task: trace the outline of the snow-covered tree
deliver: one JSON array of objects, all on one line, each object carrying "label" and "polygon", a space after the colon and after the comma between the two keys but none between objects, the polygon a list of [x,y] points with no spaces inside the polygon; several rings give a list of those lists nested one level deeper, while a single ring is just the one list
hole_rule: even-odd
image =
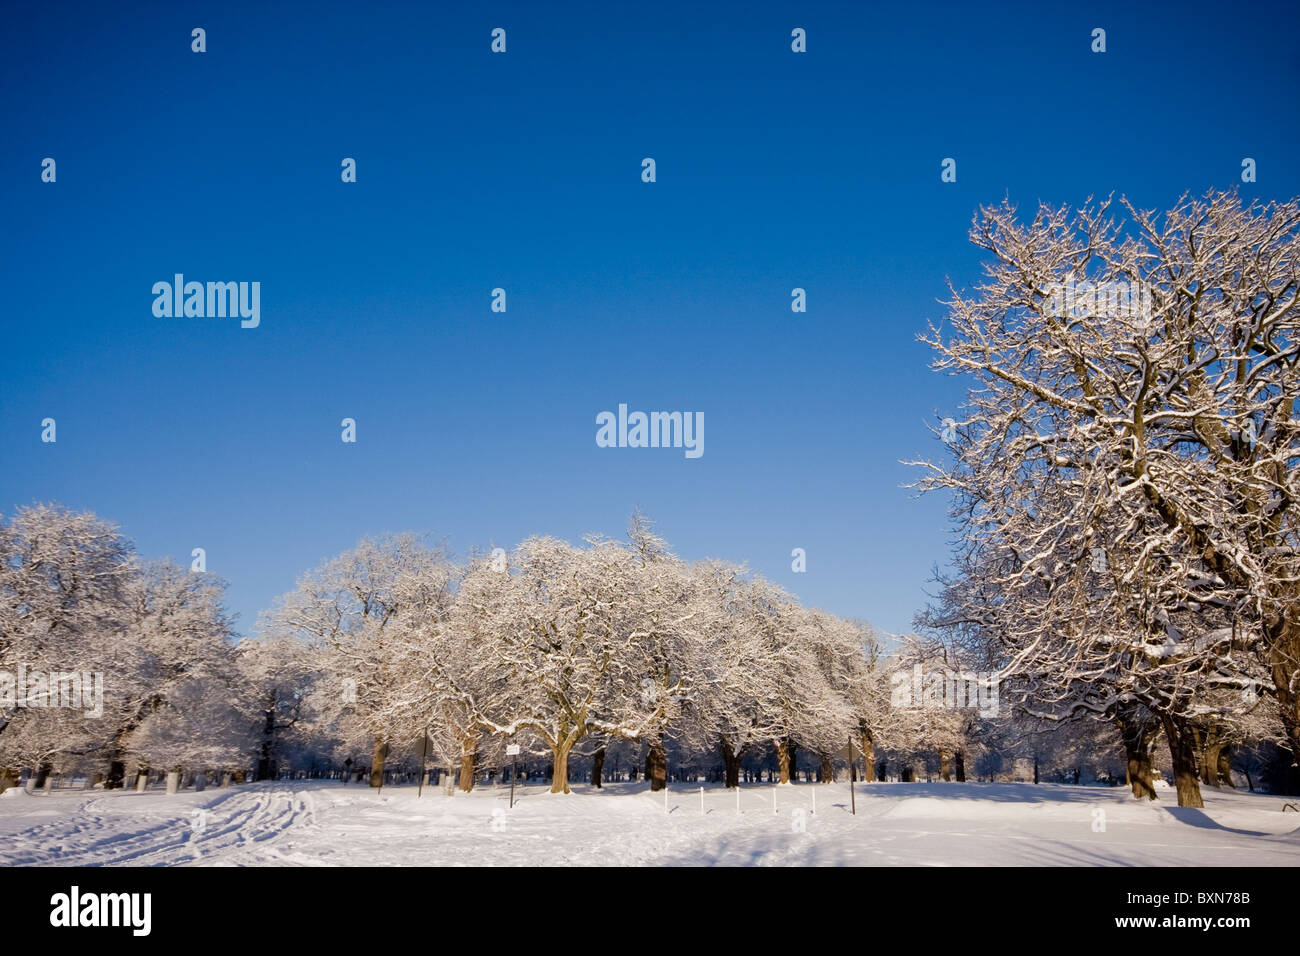
[{"label": "snow-covered tree", "polygon": [[486,562],[466,572],[456,602],[450,639],[430,661],[431,684],[462,702],[475,725],[505,738],[529,730],[545,743],[553,760],[553,792],[568,792],[568,760],[576,745],[593,733],[640,740],[673,710],[685,684],[670,668],[659,677],[661,643],[654,628],[683,624],[663,611],[664,584],[659,563],[643,564],[634,550],[607,540],[593,538],[584,549],[550,538],[530,538],[517,548],[504,572]]},{"label": "snow-covered tree", "polygon": [[[112,525],[94,515],[49,505],[19,508],[0,528],[0,667],[14,684],[0,709],[0,761],[5,779],[12,779],[16,768],[25,765],[48,771],[55,760],[89,754],[103,743],[106,727],[113,722],[124,667],[117,656],[130,645],[122,639],[126,616],[126,589],[132,577],[131,546]],[[16,686],[20,673],[48,674],[52,672],[99,675],[106,698],[106,711],[92,718],[85,709],[53,707],[47,691],[28,700],[27,687]]]},{"label": "snow-covered tree", "polygon": [[1182,804],[1197,805],[1195,739],[1201,690],[1243,688],[1254,679],[1244,656],[1254,655],[1270,674],[1293,748],[1300,752],[1300,628],[1292,611],[1297,594],[1294,488],[1296,360],[1298,203],[1244,206],[1234,194],[1210,194],[1203,200],[1185,199],[1163,217],[1125,205],[1129,227],[1114,220],[1110,201],[1076,210],[1043,208],[1024,226],[1011,205],[982,210],[972,230],[972,241],[994,255],[985,280],[972,295],[953,292],[946,331],[935,327],[925,339],[937,352],[936,369],[975,378],[957,433],[952,464],[930,465],[925,487],[953,490],[962,533],[1000,612],[990,632],[1009,644],[1008,674],[1038,674],[1045,687],[1050,661],[1075,661],[1071,673],[1056,672],[1056,689],[1098,695],[1084,706],[1109,710],[1132,702],[1152,711],[1169,742]]},{"label": "snow-covered tree", "polygon": [[309,573],[263,619],[259,628],[265,637],[286,636],[320,650],[320,666],[331,684],[319,687],[319,705],[337,720],[355,722],[372,736],[371,786],[381,786],[389,743],[395,734],[413,738],[421,729],[396,725],[394,701],[407,680],[405,662],[411,643],[408,629],[441,616],[454,589],[454,569],[442,551],[424,547],[412,533],[364,540],[358,546]]},{"label": "snow-covered tree", "polygon": [[277,774],[281,757],[289,748],[330,732],[321,715],[331,711],[332,707],[318,698],[333,691],[320,669],[321,646],[304,639],[302,634],[280,632],[243,640],[238,647],[236,661],[246,693],[244,698],[255,741],[255,779],[273,779]]},{"label": "snow-covered tree", "polygon": [[760,595],[766,583],[747,574],[742,567],[718,561],[704,561],[692,569],[693,585],[699,604],[700,641],[693,645],[694,655],[687,669],[695,678],[689,694],[690,705],[683,729],[690,744],[700,751],[716,746],[723,760],[725,786],[738,787],[742,759],[779,736],[785,730],[773,719],[778,690],[777,675],[784,664],[779,643],[769,640],[765,628],[755,625],[757,608],[765,603]]},{"label": "snow-covered tree", "polygon": [[[168,561],[136,564],[125,588],[127,616],[120,640],[119,718],[106,745],[109,767],[105,787],[122,786],[127,755],[134,753],[147,759],[149,750],[142,736],[169,741],[167,760],[174,764],[185,763],[179,756],[186,752],[224,767],[237,762],[230,751],[247,745],[247,734],[232,729],[237,709],[226,710],[226,702],[243,694],[233,663],[232,623],[224,608],[225,582],[210,573],[193,571]],[[204,717],[216,719],[214,706],[224,715],[219,726],[204,727]],[[192,710],[202,702],[204,716]],[[205,696],[217,698],[209,704]]]}]

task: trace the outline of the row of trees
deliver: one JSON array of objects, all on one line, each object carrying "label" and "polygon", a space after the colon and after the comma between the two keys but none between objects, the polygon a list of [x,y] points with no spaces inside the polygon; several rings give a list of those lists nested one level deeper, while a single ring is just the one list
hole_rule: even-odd
[{"label": "row of trees", "polygon": [[[987,636],[996,605],[981,609],[980,625],[958,624],[954,615],[970,581],[951,582],[937,635],[959,630],[962,640],[906,639],[885,647],[867,624],[806,608],[773,584],[731,563],[681,561],[638,515],[624,542],[592,537],[578,546],[544,537],[458,563],[410,533],[370,539],[310,572],[261,619],[255,636],[235,642],[219,578],[164,562],[141,562],[115,528],[92,515],[40,505],[18,510],[0,529],[0,673],[26,669],[103,675],[102,707],[52,707],[31,699],[0,704],[0,787],[20,771],[97,774],[110,789],[150,771],[228,772],[263,779],[289,773],[369,769],[372,786],[383,785],[386,768],[421,774],[428,765],[457,769],[461,788],[469,791],[482,772],[507,766],[506,745],[520,745],[525,769],[550,773],[554,792],[566,792],[573,771],[600,783],[607,767],[645,774],[654,790],[666,785],[670,760],[677,772],[715,774],[730,787],[764,770],[785,783],[802,763],[826,780],[846,765],[869,781],[885,763],[902,778],[991,779],[1040,765],[1048,779],[1079,779],[1084,769],[1105,778],[1121,736],[1066,717],[1079,713],[1068,694],[1092,704],[1105,690],[1075,672],[1048,694],[1046,668],[1021,670],[1001,688],[999,709],[945,700],[935,673],[959,674],[1002,653]],[[1279,734],[1266,717],[1274,700],[1261,692],[1255,705],[1196,740],[1199,766],[1220,766],[1231,744],[1239,755]],[[1144,760],[1131,779],[1152,792],[1154,725],[1141,727]],[[896,696],[915,664],[922,664],[930,705]]]},{"label": "row of trees", "polygon": [[[1300,202],[1244,205],[1234,193],[1212,193],[1199,200],[1186,197],[1163,216],[1109,200],[1075,209],[1041,206],[1026,224],[1008,203],[979,211],[970,238],[991,255],[984,281],[971,293],[952,291],[946,323],[922,338],[936,351],[935,369],[972,380],[961,417],[946,428],[952,457],[926,467],[922,487],[951,493],[958,538],[954,570],[921,622],[939,642],[964,659],[999,671],[1016,710],[1043,723],[1106,720],[1123,743],[1134,795],[1155,797],[1149,783],[1153,740],[1160,734],[1168,745],[1180,806],[1202,806],[1200,786],[1224,781],[1227,748],[1270,740],[1300,755],[1300,552],[1297,548],[1297,390],[1300,386]],[[1089,290],[1089,295],[1062,297],[1064,288]]]},{"label": "row of trees", "polygon": [[715,752],[723,762],[728,786],[737,785],[744,756],[770,743],[777,751],[782,782],[789,779],[794,750],[805,747],[827,761],[870,728],[882,703],[873,659],[880,647],[869,626],[805,608],[768,581],[722,561],[687,563],[674,556],[641,517],[635,517],[626,542],[591,537],[581,547],[549,538],[530,538],[510,553],[474,558],[459,566],[408,534],[369,541],[307,575],[262,621],[263,639],[312,648],[338,698],[340,723],[373,739],[372,774],[380,775],[391,744],[418,739],[440,763],[460,766],[462,788],[469,789],[480,761],[497,766],[507,741],[546,759],[553,769],[553,791],[568,792],[568,762],[575,753],[593,754],[597,782],[607,747],[620,741],[645,742],[647,775],[656,790],[665,783],[667,744],[685,752]]},{"label": "row of trees", "polygon": [[31,768],[38,777],[96,769],[109,789],[128,783],[128,772],[226,770],[269,777],[292,766],[340,767],[366,742],[373,783],[381,783],[389,747],[421,750],[441,764],[458,764],[467,790],[479,765],[500,766],[507,740],[551,764],[556,790],[567,790],[569,756],[601,754],[610,744],[632,741],[648,748],[647,773],[656,788],[666,779],[667,752],[717,751],[734,786],[744,757],[769,744],[779,749],[782,780],[789,779],[796,747],[829,759],[872,722],[875,637],[868,626],[804,608],[780,589],[732,564],[682,562],[637,518],[626,543],[593,538],[580,547],[545,538],[528,539],[513,552],[456,563],[410,534],[368,540],[310,573],[261,620],[258,635],[236,644],[220,578],[165,562],[142,562],[116,528],[93,515],[45,505],[18,509],[0,529],[0,671],[95,676],[104,690],[99,706],[33,696],[24,685],[0,705],[0,771],[7,786],[20,769]]}]

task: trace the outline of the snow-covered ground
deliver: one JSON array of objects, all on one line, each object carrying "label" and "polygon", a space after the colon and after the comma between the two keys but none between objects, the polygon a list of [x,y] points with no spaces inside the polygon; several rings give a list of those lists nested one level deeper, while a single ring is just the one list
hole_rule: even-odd
[{"label": "snow-covered ground", "polygon": [[858,784],[856,817],[849,814],[848,784],[743,787],[737,812],[735,792],[707,786],[702,811],[699,789],[675,785],[666,799],[643,784],[613,784],[600,791],[580,786],[569,796],[552,796],[539,786],[516,790],[516,807],[507,810],[508,788],[483,787],[468,795],[427,788],[418,800],[414,786],[382,790],[328,781],[252,785],[179,794],[66,791],[45,795],[10,791],[0,798],[0,864],[7,865],[388,865],[695,865],[1300,865],[1300,814],[1283,811],[1284,798],[1206,788],[1204,811],[1172,807],[1172,791],[1156,804],[1134,801],[1125,789],[1022,784]]}]

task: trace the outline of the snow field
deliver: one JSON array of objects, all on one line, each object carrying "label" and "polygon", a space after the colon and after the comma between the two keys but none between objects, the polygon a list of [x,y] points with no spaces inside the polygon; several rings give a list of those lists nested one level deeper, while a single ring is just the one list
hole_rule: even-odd
[{"label": "snow field", "polygon": [[666,800],[643,784],[609,784],[603,791],[579,785],[571,795],[551,795],[544,786],[517,787],[515,809],[508,809],[508,787],[485,787],[448,797],[439,788],[391,787],[378,792],[366,787],[307,781],[252,785],[194,793],[65,791],[0,800],[0,863],[7,865],[405,865],[433,866],[644,865],[1300,865],[1300,815],[1282,812],[1284,798],[1207,789],[1205,811],[1134,801],[1126,789],[1020,784],[857,784],[857,816],[850,815],[848,784],[743,785],[737,814],[736,792],[706,784],[702,810],[699,786],[670,786]]}]

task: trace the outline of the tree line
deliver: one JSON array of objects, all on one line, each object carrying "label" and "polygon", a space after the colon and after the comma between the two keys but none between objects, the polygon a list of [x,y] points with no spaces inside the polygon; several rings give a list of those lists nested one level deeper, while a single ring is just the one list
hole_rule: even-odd
[{"label": "tree line", "polygon": [[103,675],[102,713],[19,696],[0,705],[0,773],[6,786],[29,767],[40,782],[51,773],[94,772],[112,789],[152,772],[209,770],[266,778],[289,769],[369,765],[372,783],[379,786],[391,751],[458,768],[462,788],[472,788],[477,769],[502,766],[506,743],[521,745],[525,760],[550,766],[556,792],[567,792],[571,756],[593,761],[597,783],[607,748],[633,743],[646,750],[645,773],[656,790],[666,781],[668,754],[712,753],[723,763],[727,785],[737,785],[745,758],[771,747],[783,782],[791,778],[800,748],[815,754],[822,770],[847,756],[851,736],[870,758],[877,713],[888,704],[877,663],[881,643],[869,625],[812,609],[744,567],[720,561],[683,562],[636,515],[625,542],[593,537],[579,544],[532,537],[513,549],[460,561],[409,533],[368,539],[312,571],[260,618],[254,635],[237,641],[219,577],[164,561],[143,561],[115,527],[96,516],[48,504],[20,508],[0,526],[0,670]]},{"label": "tree line", "polygon": [[992,753],[1016,748],[986,735],[993,722],[974,710],[898,707],[891,678],[928,652],[918,644],[887,646],[869,624],[803,607],[792,595],[736,563],[680,560],[638,514],[621,542],[593,536],[579,544],[532,537],[513,549],[456,561],[409,532],[368,539],[309,572],[259,620],[254,634],[239,640],[224,605],[225,583],[213,573],[141,558],[116,526],[94,515],[49,504],[18,508],[0,527],[0,674],[99,674],[104,695],[98,707],[70,706],[55,693],[15,694],[0,702],[0,789],[27,770],[38,787],[54,775],[83,775],[111,790],[180,771],[266,780],[286,774],[369,772],[370,785],[381,786],[389,767],[408,775],[430,766],[453,769],[465,791],[484,773],[507,765],[506,745],[519,745],[524,768],[550,776],[555,792],[568,791],[573,759],[598,786],[609,761],[661,789],[669,779],[669,761],[682,772],[714,774],[729,787],[764,775],[782,783],[797,778],[801,758],[824,781],[845,770],[870,781],[889,766],[905,779],[924,773],[916,759],[930,757],[942,778],[998,770]]}]

